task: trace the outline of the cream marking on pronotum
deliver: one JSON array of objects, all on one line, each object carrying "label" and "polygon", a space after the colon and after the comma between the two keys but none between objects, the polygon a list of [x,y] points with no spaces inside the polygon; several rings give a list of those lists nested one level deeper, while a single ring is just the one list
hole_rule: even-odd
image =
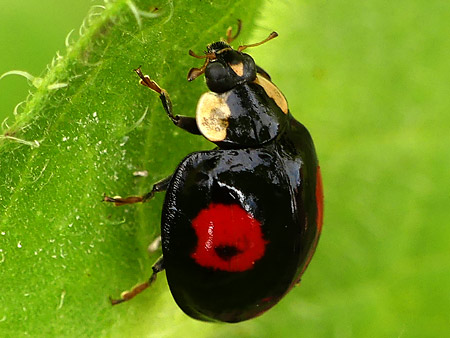
[{"label": "cream marking on pronotum", "polygon": [[284,96],[281,92],[273,83],[262,76],[258,75],[255,81],[255,83],[261,86],[265,91],[268,96],[273,99],[279,108],[286,114],[288,113],[288,104],[285,97]]},{"label": "cream marking on pronotum", "polygon": [[242,62],[241,62],[237,64],[229,64],[229,65],[234,72],[239,76],[242,77],[244,74],[244,67]]},{"label": "cream marking on pronotum", "polygon": [[229,92],[219,94],[212,92],[207,92],[201,96],[197,106],[196,115],[196,119],[199,130],[207,139],[213,142],[223,141],[226,137],[228,125],[228,119],[231,115],[231,111],[226,101],[229,95]]}]

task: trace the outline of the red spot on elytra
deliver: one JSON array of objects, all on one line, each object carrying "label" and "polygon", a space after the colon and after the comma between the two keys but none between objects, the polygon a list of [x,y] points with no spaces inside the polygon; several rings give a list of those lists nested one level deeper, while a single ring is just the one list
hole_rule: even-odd
[{"label": "red spot on elytra", "polygon": [[255,262],[263,257],[267,243],[264,239],[261,229],[261,223],[257,220],[240,206],[236,204],[225,204],[211,203],[208,207],[200,211],[192,223],[198,239],[197,246],[191,256],[199,265],[214,269],[234,272],[245,271],[253,268]]}]

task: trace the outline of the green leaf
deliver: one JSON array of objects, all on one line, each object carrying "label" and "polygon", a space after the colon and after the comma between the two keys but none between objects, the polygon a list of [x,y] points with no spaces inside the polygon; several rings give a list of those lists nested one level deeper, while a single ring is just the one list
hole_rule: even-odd
[{"label": "green leaf", "polygon": [[[154,286],[131,302],[112,308],[107,296],[118,297],[121,291],[147,279],[151,273],[151,266],[161,252],[148,256],[146,247],[159,233],[159,222],[163,195],[158,196],[147,204],[117,208],[101,202],[103,194],[135,195],[147,192],[155,181],[170,175],[181,159],[191,151],[212,148],[205,140],[176,129],[165,115],[157,95],[139,84],[133,69],[139,66],[171,94],[175,113],[193,116],[197,99],[206,88],[201,79],[187,84],[186,77],[189,68],[201,66],[201,61],[188,56],[189,48],[200,54],[207,44],[223,36],[227,27],[236,24],[238,17],[244,21],[244,33],[236,43],[245,42],[261,1],[246,1],[183,2],[161,1],[151,4],[143,0],[106,3],[105,8],[95,7],[83,25],[80,39],[68,48],[66,55],[57,57],[46,75],[34,84],[37,88],[14,124],[0,136],[0,305],[0,331],[3,336],[131,336],[177,334],[201,325],[204,336],[214,327],[189,319],[177,307],[169,294],[163,272]],[[148,177],[133,176],[133,172],[148,170]]]}]

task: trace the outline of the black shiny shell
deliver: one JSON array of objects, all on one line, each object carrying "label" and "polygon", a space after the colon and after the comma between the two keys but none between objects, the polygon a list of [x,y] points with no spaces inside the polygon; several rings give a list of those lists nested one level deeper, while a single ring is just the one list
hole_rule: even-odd
[{"label": "black shiny shell", "polygon": [[[173,176],[166,194],[162,218],[162,240],[164,261],[169,285],[175,300],[182,310],[193,318],[209,321],[237,322],[257,316],[276,304],[291,287],[298,281],[316,246],[319,234],[318,215],[321,202],[316,200],[317,169],[318,164],[311,138],[305,127],[287,115],[287,125],[283,133],[275,140],[257,148],[233,149],[219,149],[190,154],[180,163]],[[238,205],[259,222],[265,247],[263,256],[255,260],[252,266],[242,271],[229,271],[199,264],[192,256],[200,244],[191,222],[212,203],[227,205]],[[229,247],[223,257],[225,261],[236,253]]]},{"label": "black shiny shell", "polygon": [[285,129],[288,122],[288,118],[281,110],[272,99],[268,97],[263,88],[255,83],[248,83],[236,87],[229,91],[227,102],[232,115],[228,118],[227,138],[220,142],[216,142],[221,148],[238,147],[255,147],[274,139]]}]

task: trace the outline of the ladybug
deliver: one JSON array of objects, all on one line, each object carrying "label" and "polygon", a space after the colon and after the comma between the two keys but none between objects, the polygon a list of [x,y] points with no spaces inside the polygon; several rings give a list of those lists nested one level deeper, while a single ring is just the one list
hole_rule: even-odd
[{"label": "ladybug", "polygon": [[187,76],[190,82],[204,73],[209,90],[200,97],[196,111],[196,118],[174,115],[168,93],[139,69],[135,70],[141,79],[140,83],[158,93],[168,116],[176,126],[193,134],[201,135],[218,146],[214,150],[194,152],[185,157],[172,175],[155,184],[147,195],[122,198],[105,196],[104,200],[119,205],[148,201],[157,192],[166,191],[161,220],[162,256],[153,267],[153,273],[148,281],[122,294],[120,299],[111,300],[112,304],[117,304],[132,298],[153,283],[158,273],[165,269],[170,290],[176,302],[185,313],[195,319],[206,321],[239,322],[258,316],[276,304],[300,279],[314,253],[322,229],[323,201],[321,175],[313,141],[307,129],[290,114],[287,101],[281,91],[272,83],[269,74],[256,65],[252,57],[242,51],[247,48],[257,46],[277,36],[275,32],[259,43],[232,48],[230,44],[238,35],[241,27],[240,22],[238,32],[233,37],[231,27],[227,31],[227,40],[208,44],[206,54],[199,56],[189,50],[189,55],[206,60],[201,68],[192,68]]}]

